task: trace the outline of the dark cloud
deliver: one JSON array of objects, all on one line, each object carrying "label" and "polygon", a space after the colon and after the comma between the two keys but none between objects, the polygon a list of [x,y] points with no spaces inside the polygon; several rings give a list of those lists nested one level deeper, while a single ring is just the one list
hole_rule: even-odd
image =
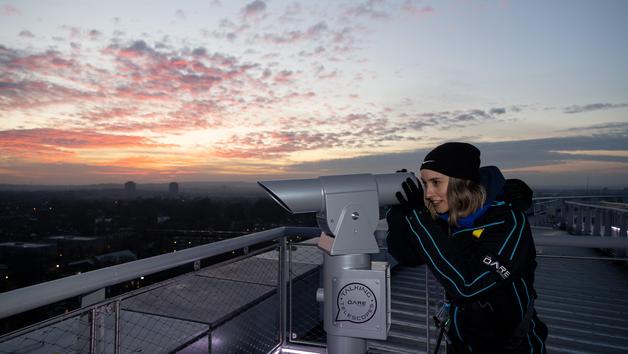
[{"label": "dark cloud", "polygon": [[33,33],[27,30],[21,30],[19,34],[20,37],[29,38],[33,38],[35,37]]},{"label": "dark cloud", "polygon": [[491,108],[489,112],[489,113],[494,115],[498,115],[506,113],[506,109],[504,108]]},{"label": "dark cloud", "polygon": [[575,127],[563,130],[567,132],[584,132],[591,135],[595,136],[600,135],[605,136],[609,136],[622,137],[628,140],[628,122],[607,122],[605,123],[601,123],[579,127]]},{"label": "dark cloud", "polygon": [[564,113],[571,114],[587,112],[602,110],[606,110],[613,109],[628,107],[628,103],[613,104],[611,103],[592,103],[594,104],[580,105],[574,105],[564,108],[563,111]]},{"label": "dark cloud", "polygon": [[202,47],[196,47],[192,52],[193,55],[198,56],[204,56],[208,53],[206,48]]},{"label": "dark cloud", "polygon": [[307,30],[303,31],[296,30],[290,31],[286,31],[280,34],[274,34],[270,33],[263,35],[263,39],[269,42],[277,44],[286,44],[293,43],[301,41],[317,39],[321,35],[328,31],[328,25],[323,21],[311,26]]},{"label": "dark cloud", "polygon": [[267,7],[265,2],[260,0],[256,0],[248,4],[243,8],[242,13],[245,17],[250,17],[257,16],[265,12],[266,8]]},{"label": "dark cloud", "polygon": [[300,117],[288,117],[279,119],[281,131],[261,131],[239,135],[234,135],[224,141],[220,141],[213,152],[222,157],[241,158],[282,158],[291,153],[316,149],[338,148],[343,149],[373,149],[386,147],[390,144],[406,140],[413,140],[414,138],[405,136],[401,130],[386,118],[372,113],[357,113],[325,118],[315,117],[308,118]]},{"label": "dark cloud", "polygon": [[94,29],[89,31],[89,35],[92,40],[96,40],[102,38],[103,34],[99,31]]},{"label": "dark cloud", "polygon": [[[558,151],[585,151],[596,150],[627,151],[625,138],[613,136],[579,136],[577,137],[562,137],[517,141],[509,141],[490,143],[474,143],[482,152],[482,165],[495,165],[504,170],[507,178],[522,178],[534,186],[550,186],[583,185],[589,177],[592,186],[628,186],[628,157],[591,155],[587,153],[569,154],[562,153]],[[431,149],[444,141],[437,141],[427,138],[423,139],[419,138],[417,144],[430,143],[431,147],[400,153],[387,153],[353,157],[349,159],[334,159],[296,164],[286,168],[286,172],[309,176],[360,173],[389,173],[401,168],[416,171],[421,161]],[[604,171],[579,173],[570,171],[549,174],[541,172],[519,172],[518,169],[529,167],[553,167],[576,162],[591,161],[598,163],[620,164],[611,172]]]},{"label": "dark cloud", "polygon": [[328,26],[327,26],[326,22],[322,21],[310,27],[306,32],[307,36],[311,37],[315,37],[324,32],[328,30]]},{"label": "dark cloud", "polygon": [[[123,56],[132,56],[130,57],[147,54],[150,55],[154,55],[155,51],[143,40],[138,40],[133,42],[130,46],[119,48],[119,54]],[[117,45],[114,45],[109,48],[117,49]]]},{"label": "dark cloud", "polygon": [[369,0],[365,2],[354,6],[349,7],[344,13],[344,17],[364,17],[375,20],[387,20],[391,18],[391,16],[383,7],[386,3],[382,0]]},{"label": "dark cloud", "polygon": [[431,112],[423,113],[415,115],[408,121],[406,127],[410,129],[420,130],[429,127],[433,127],[444,130],[453,129],[458,129],[488,121],[501,121],[506,112],[506,108],[493,108],[488,111],[480,109],[461,110],[451,111]]}]

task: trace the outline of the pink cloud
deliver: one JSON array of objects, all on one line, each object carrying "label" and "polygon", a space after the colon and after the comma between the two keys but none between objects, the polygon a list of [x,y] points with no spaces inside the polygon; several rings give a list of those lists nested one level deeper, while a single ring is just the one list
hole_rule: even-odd
[{"label": "pink cloud", "polygon": [[95,149],[109,147],[123,148],[130,147],[157,146],[166,146],[157,143],[147,138],[138,136],[103,134],[89,131],[52,129],[48,128],[38,128],[34,129],[10,130],[0,131],[0,145],[7,148],[13,144],[30,144],[34,146],[42,146],[62,148],[87,149]]},{"label": "pink cloud", "polygon": [[225,124],[224,120],[221,114],[222,109],[213,101],[202,100],[182,103],[179,109],[168,112],[143,113],[138,109],[134,108],[122,107],[115,108],[98,111],[87,112],[82,118],[88,121],[97,129],[106,131],[125,132],[148,131],[171,134],[184,131],[214,128],[222,126]]},{"label": "pink cloud", "polygon": [[204,48],[181,52],[160,52],[150,47],[143,41],[137,41],[128,47],[109,46],[104,52],[113,56],[123,77],[131,82],[125,86],[117,89],[120,94],[128,96],[134,96],[140,99],[148,99],[159,98],[169,94],[175,96],[182,91],[193,93],[205,93],[224,80],[229,81],[246,74],[246,72],[257,66],[249,64],[238,64],[237,59],[217,53],[209,56]]},{"label": "pink cloud", "polygon": [[280,84],[286,83],[290,83],[294,81],[294,74],[292,71],[288,70],[282,70],[276,74],[274,78],[274,82]]},{"label": "pink cloud", "polygon": [[434,13],[435,9],[431,6],[424,5],[422,6],[419,1],[413,0],[408,0],[403,4],[402,9],[406,14],[417,17],[422,17],[426,15]]},{"label": "pink cloud", "polygon": [[0,82],[0,111],[5,110],[27,109],[39,107],[52,104],[63,103],[67,103],[79,101],[84,102],[97,100],[103,97],[97,93],[87,92],[43,81],[21,81],[15,82],[10,79],[6,79],[6,81]]},{"label": "pink cloud", "polygon": [[[113,132],[128,133],[148,131],[171,134],[192,130],[208,129],[233,124],[233,112],[244,112],[258,108],[271,109],[280,104],[287,104],[312,99],[317,93],[310,91],[301,92],[273,85],[290,85],[300,78],[302,73],[271,65],[265,68],[255,63],[241,62],[239,58],[219,53],[211,53],[203,47],[174,49],[170,47],[149,44],[144,41],[134,41],[126,44],[114,43],[101,50],[99,60],[110,60],[111,65],[100,66],[84,61],[80,47],[68,54],[55,51],[28,52],[0,46],[0,113],[27,110],[57,104],[71,105],[76,113],[62,113],[54,119],[56,126],[72,130],[88,127],[95,132]],[[325,24],[315,24],[307,31],[313,35],[327,30]],[[321,72],[321,76],[334,77],[335,72]]]},{"label": "pink cloud", "polygon": [[7,4],[2,7],[2,14],[6,16],[16,16],[21,15],[21,12],[14,6],[10,4]]},{"label": "pink cloud", "polygon": [[83,118],[93,122],[108,121],[115,119],[121,118],[125,118],[133,115],[138,112],[138,108],[120,107],[115,107],[110,109],[103,109],[95,111],[87,111],[82,114]]}]

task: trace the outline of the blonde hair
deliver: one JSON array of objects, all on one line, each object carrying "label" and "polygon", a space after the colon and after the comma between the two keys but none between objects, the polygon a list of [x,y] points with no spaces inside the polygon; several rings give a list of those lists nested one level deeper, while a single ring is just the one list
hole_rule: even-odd
[{"label": "blonde hair", "polygon": [[[484,204],[486,200],[486,191],[483,186],[470,180],[457,178],[450,176],[447,188],[447,200],[449,208],[449,217],[448,222],[451,227],[458,227],[458,220],[471,214],[481,208]],[[438,214],[432,205],[426,200],[427,208],[434,219],[438,218]]]}]

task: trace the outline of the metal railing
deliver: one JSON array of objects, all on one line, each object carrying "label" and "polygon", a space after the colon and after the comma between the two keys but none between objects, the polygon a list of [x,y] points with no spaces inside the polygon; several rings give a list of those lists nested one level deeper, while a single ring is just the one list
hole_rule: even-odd
[{"label": "metal railing", "polygon": [[[283,227],[265,231],[77,275],[0,294],[0,319],[81,295],[84,301],[81,308],[0,337],[0,353],[121,353],[141,350],[154,353],[196,349],[202,352],[271,352],[285,345],[325,346],[321,307],[314,295],[319,287],[323,258],[322,251],[312,243],[288,243],[288,237],[301,235],[303,239],[319,236],[320,230],[316,228]],[[235,258],[166,280],[117,297],[104,299],[104,288],[212,257],[265,243],[269,245]],[[535,236],[536,246],[565,246],[605,248],[628,248],[628,239],[561,235]],[[430,283],[426,272],[425,287],[426,350],[430,352],[430,342],[435,340],[436,333],[430,330],[431,315],[436,301],[430,298]],[[606,259],[601,256],[586,259]],[[612,260],[627,260],[623,258],[608,258]]]},{"label": "metal railing", "polygon": [[[300,236],[304,239],[320,235],[319,228],[281,227],[269,230],[89,272],[0,294],[0,319],[81,295],[84,301],[81,308],[24,328],[0,337],[0,353],[112,353],[135,352],[165,353],[193,349],[214,353],[229,352],[269,352],[286,342],[288,287],[287,237]],[[181,275],[110,299],[104,299],[105,288],[208,258],[268,243],[269,245],[235,258]],[[305,276],[308,270],[302,267],[294,274],[301,272]]]}]

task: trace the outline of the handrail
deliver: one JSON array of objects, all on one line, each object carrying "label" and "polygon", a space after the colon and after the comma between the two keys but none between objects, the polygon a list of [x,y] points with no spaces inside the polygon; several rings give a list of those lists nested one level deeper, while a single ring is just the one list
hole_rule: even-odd
[{"label": "handrail", "polygon": [[623,196],[623,194],[618,194],[614,195],[589,195],[573,196],[569,196],[537,197],[533,197],[532,199],[533,201],[540,200],[548,200],[569,199],[589,199],[610,198],[614,198]]},{"label": "handrail", "polygon": [[571,205],[573,205],[587,207],[595,209],[599,209],[606,210],[614,211],[622,213],[628,213],[628,209],[624,209],[606,206],[601,205],[589,204],[581,203],[579,202],[567,201],[564,203]]},{"label": "handrail", "polygon": [[604,248],[621,249],[623,248],[628,249],[628,238],[623,237],[582,236],[560,235],[541,235],[537,236],[533,236],[535,245],[540,246],[565,246],[585,248]]},{"label": "handrail", "polygon": [[320,229],[313,227],[279,227],[276,228],[186,249],[175,252],[151,257],[75,275],[6,292],[0,294],[0,319],[73,297],[85,294],[120,283],[194,262],[203,259],[264,242],[272,241],[285,236],[298,234],[308,237],[320,236]]}]

